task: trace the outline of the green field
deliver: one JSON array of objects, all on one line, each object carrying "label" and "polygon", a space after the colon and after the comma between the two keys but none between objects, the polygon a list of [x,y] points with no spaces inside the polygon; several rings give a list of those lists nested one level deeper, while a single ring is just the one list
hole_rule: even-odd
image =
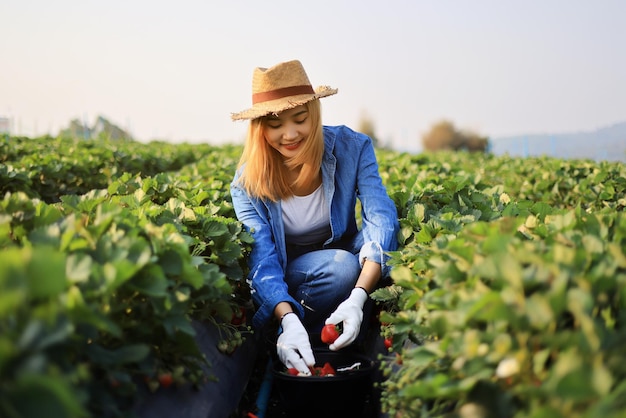
[{"label": "green field", "polygon": [[[620,163],[449,153],[411,155],[378,149],[381,176],[396,205],[401,224],[400,249],[392,254],[393,284],[372,294],[381,307],[381,333],[394,342],[383,364],[387,378],[382,386],[382,408],[393,417],[623,417],[626,406],[626,165]],[[210,321],[221,329],[220,350],[228,355],[253,331],[237,317],[251,306],[245,279],[245,256],[252,239],[235,219],[228,191],[241,148],[232,146],[68,140],[56,138],[5,138],[0,143],[0,416],[122,416],[138,395],[137,386],[201,385],[212,377],[194,340],[193,320]]]}]

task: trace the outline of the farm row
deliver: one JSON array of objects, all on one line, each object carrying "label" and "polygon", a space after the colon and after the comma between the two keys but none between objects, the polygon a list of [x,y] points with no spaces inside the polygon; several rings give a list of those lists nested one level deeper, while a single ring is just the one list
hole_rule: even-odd
[{"label": "farm row", "polygon": [[[484,416],[614,417],[626,407],[626,356],[624,352],[626,309],[626,165],[540,158],[526,159],[462,153],[414,155],[378,150],[380,171],[401,218],[400,249],[392,255],[394,284],[371,295],[382,305],[382,333],[394,339],[382,399],[384,410],[394,417],[439,416],[452,411],[484,410]],[[221,329],[220,350],[232,353],[252,331],[240,317],[251,306],[245,284],[245,256],[252,240],[234,217],[228,189],[240,151],[240,147],[157,143],[144,144],[71,141],[52,138],[6,138],[0,142],[0,410],[7,417],[52,410],[65,411],[67,416],[120,416],[136,399],[138,385],[201,384],[211,378],[210,368],[194,340],[193,321],[209,321]],[[45,394],[46,402],[36,405],[29,401],[36,394]]]},{"label": "farm row", "polygon": [[624,413],[626,394],[624,355],[626,312],[626,167],[622,164],[568,161],[546,158],[524,159],[457,154],[433,156],[402,156],[412,162],[387,167],[389,185],[406,178],[406,188],[391,187],[401,214],[401,250],[394,254],[394,285],[373,295],[391,308],[381,317],[393,338],[401,367],[389,367],[390,375],[384,386],[384,408],[399,417],[440,416],[455,410],[463,416],[534,417],[617,417]]}]

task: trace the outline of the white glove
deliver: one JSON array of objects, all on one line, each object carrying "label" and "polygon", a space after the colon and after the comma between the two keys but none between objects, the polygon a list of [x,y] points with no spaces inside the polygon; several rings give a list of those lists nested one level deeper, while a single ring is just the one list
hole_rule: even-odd
[{"label": "white glove", "polygon": [[336,351],[352,343],[358,336],[363,318],[363,306],[368,297],[366,290],[360,287],[352,289],[350,296],[344,302],[343,301],[324,323],[336,325],[343,321],[343,330],[339,337],[329,346],[329,350]]},{"label": "white glove", "polygon": [[281,324],[283,331],[278,337],[276,346],[278,356],[284,365],[288,368],[295,368],[301,373],[307,375],[311,374],[309,366],[315,366],[315,359],[311,347],[308,334],[296,313],[290,313],[283,317]]}]

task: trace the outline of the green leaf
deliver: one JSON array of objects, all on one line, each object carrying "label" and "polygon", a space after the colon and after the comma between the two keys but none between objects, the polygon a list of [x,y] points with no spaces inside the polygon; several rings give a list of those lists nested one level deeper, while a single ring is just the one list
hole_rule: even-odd
[{"label": "green leaf", "polygon": [[152,264],[147,266],[143,269],[131,280],[130,285],[135,289],[146,295],[154,297],[163,297],[167,295],[168,285],[169,287],[168,281],[161,267],[157,265]]},{"label": "green leaf", "polygon": [[182,265],[183,270],[181,278],[184,282],[188,283],[196,289],[199,289],[204,283],[205,279],[201,271],[190,263],[186,263]]},{"label": "green leaf", "polygon": [[198,359],[203,363],[207,362],[206,361],[204,355],[200,350],[198,344],[195,339],[193,334],[189,333],[177,333],[174,337],[177,353],[183,356],[192,356]]},{"label": "green leaf", "polygon": [[450,382],[450,378],[446,375],[442,373],[438,373],[433,376],[430,376],[426,379],[421,379],[416,382],[408,384],[403,391],[405,396],[416,398],[426,398],[445,397],[450,395],[444,386]]},{"label": "green leaf", "polygon": [[164,273],[168,276],[181,276],[183,269],[183,261],[180,254],[176,251],[169,249],[159,256],[159,263],[162,268]]},{"label": "green leaf", "polygon": [[598,395],[603,396],[607,396],[611,391],[613,386],[614,380],[612,374],[602,362],[602,356],[595,355],[594,359],[592,373],[592,385]]},{"label": "green leaf", "polygon": [[536,215],[538,218],[543,219],[548,215],[552,214],[553,212],[553,208],[549,205],[543,202],[538,202],[534,204],[533,204],[531,208],[532,213]]},{"label": "green leaf", "polygon": [[592,382],[592,376],[588,370],[583,368],[578,368],[567,373],[559,379],[558,383],[555,388],[554,393],[557,396],[567,399],[579,402],[592,399],[597,396],[591,384]]},{"label": "green leaf", "polygon": [[66,275],[68,280],[74,283],[86,282],[89,278],[91,274],[92,262],[92,258],[88,254],[77,253],[68,255],[67,259],[66,268]]},{"label": "green leaf", "polygon": [[109,291],[113,291],[118,288],[124,284],[129,280],[137,273],[141,266],[134,263],[129,260],[121,259],[123,260],[117,260],[113,263],[107,263],[104,267],[110,266],[110,267],[114,273],[114,278],[109,284]]},{"label": "green leaf", "polygon": [[34,346],[36,342],[45,331],[44,325],[42,321],[38,319],[33,318],[27,323],[22,332],[17,343],[17,347],[21,350],[25,350],[29,349]]},{"label": "green leaf", "polygon": [[468,320],[471,319],[478,319],[486,321],[491,321],[507,319],[511,318],[510,310],[503,300],[499,292],[492,291],[482,296],[476,301],[467,307],[466,315]]},{"label": "green leaf", "polygon": [[107,317],[104,313],[95,310],[95,307],[82,305],[77,305],[69,310],[69,315],[76,324],[82,325],[86,324],[92,326],[100,332],[119,338],[122,336],[122,331],[118,324]]},{"label": "green leaf", "polygon": [[202,232],[204,233],[206,239],[219,237],[229,234],[228,227],[224,224],[218,221],[214,220],[208,220],[203,226]]},{"label": "green leaf", "polygon": [[73,390],[69,380],[61,377],[36,374],[21,374],[14,384],[8,387],[8,398],[10,403],[20,417],[88,417],[89,415],[80,402],[82,396]]},{"label": "green leaf", "polygon": [[582,237],[582,241],[585,251],[588,253],[602,254],[605,250],[603,241],[597,236],[587,234]]},{"label": "green leaf", "polygon": [[544,331],[548,332],[552,329],[549,325],[554,325],[555,317],[549,302],[544,296],[534,293],[526,301],[526,305],[525,310],[531,326],[538,331]]},{"label": "green leaf", "polygon": [[182,315],[171,315],[164,318],[163,322],[163,326],[168,334],[168,335],[173,336],[179,331],[192,336],[196,334],[195,330],[192,326],[190,320],[186,316]]},{"label": "green leaf", "polygon": [[432,237],[426,226],[427,225],[422,225],[422,227],[419,231],[415,236],[417,242],[422,244],[431,242],[432,241]]},{"label": "green leaf", "polygon": [[403,283],[408,284],[412,283],[416,279],[416,275],[412,271],[411,269],[406,266],[401,265],[393,268],[390,274],[395,283],[401,286]]},{"label": "green leaf", "polygon": [[48,247],[38,247],[33,249],[32,254],[28,251],[24,253],[26,259],[24,260],[27,264],[26,270],[27,280],[30,295],[34,298],[45,298],[59,295],[63,291],[67,288],[68,284],[65,273],[66,271],[66,255]]},{"label": "green leaf", "polygon": [[439,355],[426,347],[418,347],[414,349],[405,353],[404,356],[407,362],[410,362],[411,367],[421,368],[433,363],[439,359]]},{"label": "green leaf", "polygon": [[47,226],[56,222],[62,218],[63,214],[57,207],[41,203],[37,208],[36,216],[34,219],[34,227],[36,228],[40,227]]},{"label": "green leaf", "polygon": [[415,226],[420,225],[424,221],[425,217],[426,209],[424,205],[419,203],[415,203],[410,210],[407,215],[407,219]]},{"label": "green leaf", "polygon": [[37,343],[36,350],[43,351],[47,349],[48,347],[68,341],[73,336],[75,329],[74,325],[66,318],[64,317],[59,319],[52,329],[48,330]]},{"label": "green leaf", "polygon": [[398,241],[402,244],[406,244],[409,239],[413,236],[414,232],[413,227],[409,225],[408,226],[405,222],[401,222],[401,227],[398,234]]},{"label": "green leaf", "polygon": [[1,276],[0,279],[0,321],[10,316],[14,316],[15,312],[21,307],[25,306],[25,302],[27,299],[27,291],[23,288],[8,288],[1,283]]},{"label": "green leaf", "polygon": [[543,349],[535,353],[532,358],[533,368],[533,373],[538,376],[542,376],[545,372],[546,366],[547,366],[547,362],[551,354],[549,349]]},{"label": "green leaf", "polygon": [[93,343],[87,346],[87,354],[93,361],[104,366],[109,366],[140,362],[146,358],[150,352],[150,348],[144,344],[132,344],[123,346],[117,349],[107,349],[97,344]]}]

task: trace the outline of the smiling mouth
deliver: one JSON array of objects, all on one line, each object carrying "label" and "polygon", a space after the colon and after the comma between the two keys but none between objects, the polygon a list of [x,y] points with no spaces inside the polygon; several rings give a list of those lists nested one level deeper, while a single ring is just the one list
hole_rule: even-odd
[{"label": "smiling mouth", "polygon": [[299,147],[302,142],[302,140],[300,140],[295,142],[287,144],[283,144],[283,147],[289,150],[293,150]]}]

